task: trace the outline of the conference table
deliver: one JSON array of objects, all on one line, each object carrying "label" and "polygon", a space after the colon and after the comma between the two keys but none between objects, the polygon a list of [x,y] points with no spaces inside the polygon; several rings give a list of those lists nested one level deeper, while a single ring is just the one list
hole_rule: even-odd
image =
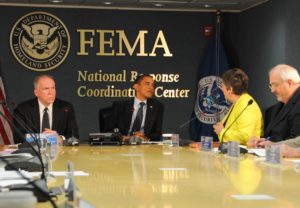
[{"label": "conference table", "polygon": [[[68,160],[73,162],[75,171],[84,171],[90,176],[76,176],[75,181],[82,199],[99,208],[179,208],[184,207],[233,208],[293,208],[300,207],[300,166],[297,161],[284,159],[280,165],[269,165],[263,159],[249,154],[242,155],[238,158],[233,158],[214,152],[208,152],[193,148],[185,147],[173,147],[166,145],[133,145],[111,146],[96,146],[83,145],[74,147],[61,147],[58,157],[51,163],[54,171],[66,171]],[[56,177],[54,182],[50,182],[49,186],[63,185],[64,177]],[[36,207],[51,207],[50,203],[39,203]],[[57,203],[61,202],[63,196],[59,196]]]}]

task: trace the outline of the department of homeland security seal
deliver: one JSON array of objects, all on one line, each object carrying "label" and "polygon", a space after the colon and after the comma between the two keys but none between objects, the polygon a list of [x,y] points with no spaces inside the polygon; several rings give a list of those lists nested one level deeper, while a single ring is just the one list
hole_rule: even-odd
[{"label": "department of homeland security seal", "polygon": [[43,12],[32,12],[22,17],[16,22],[11,31],[10,36],[10,45],[12,53],[19,63],[29,69],[36,71],[47,71],[53,69],[57,67],[64,61],[67,56],[69,52],[70,46],[70,36],[68,31],[66,27],[60,19],[53,15],[49,13]]},{"label": "department of homeland security seal", "polygon": [[226,101],[223,93],[221,89],[222,82],[220,77],[214,76],[206,76],[199,80],[198,85],[197,101],[196,101],[194,110],[197,117],[202,123],[209,124],[213,124],[219,121],[219,118],[223,118],[226,113],[227,113],[229,109],[229,105]]}]

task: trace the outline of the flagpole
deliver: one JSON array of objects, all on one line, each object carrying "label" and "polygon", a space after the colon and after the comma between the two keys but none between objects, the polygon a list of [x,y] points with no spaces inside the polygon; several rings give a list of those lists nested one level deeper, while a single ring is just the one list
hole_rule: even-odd
[{"label": "flagpole", "polygon": [[[216,31],[215,35],[216,35],[215,39],[216,43],[215,44],[215,57],[216,55],[215,61],[216,73],[215,73],[217,77],[217,83],[220,76],[220,24],[221,12],[222,11],[218,10],[216,12]],[[220,120],[220,115],[218,111],[219,107],[219,99],[217,99],[216,106],[217,106],[216,111],[216,121],[219,122]]]}]

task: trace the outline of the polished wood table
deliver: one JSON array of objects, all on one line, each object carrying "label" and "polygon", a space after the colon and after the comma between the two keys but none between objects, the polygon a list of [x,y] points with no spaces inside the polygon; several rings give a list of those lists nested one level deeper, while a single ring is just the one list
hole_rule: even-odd
[{"label": "polished wood table", "polygon": [[[237,159],[230,158],[213,152],[204,152],[186,147],[173,148],[168,146],[156,145],[137,145],[135,146],[94,146],[62,147],[59,157],[53,163],[53,169],[59,171],[66,170],[68,160],[73,161],[75,170],[80,170],[90,173],[88,177],[75,177],[76,183],[84,199],[96,207],[111,208],[196,208],[200,207],[215,208],[293,208],[300,207],[300,168],[296,163],[285,161],[279,165],[270,165],[252,155],[244,155]],[[63,177],[57,177],[54,185],[63,183]],[[50,207],[49,203],[42,203],[37,207]],[[233,197],[255,197],[242,200]],[[260,198],[265,195],[272,198]]]}]

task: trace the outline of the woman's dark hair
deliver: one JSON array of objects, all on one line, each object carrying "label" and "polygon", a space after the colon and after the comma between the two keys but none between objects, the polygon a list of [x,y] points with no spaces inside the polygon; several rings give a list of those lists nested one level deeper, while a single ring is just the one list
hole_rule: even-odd
[{"label": "woman's dark hair", "polygon": [[238,68],[234,68],[227,71],[222,75],[222,79],[223,83],[226,87],[232,87],[233,93],[237,95],[240,95],[248,91],[248,75],[242,70]]}]

